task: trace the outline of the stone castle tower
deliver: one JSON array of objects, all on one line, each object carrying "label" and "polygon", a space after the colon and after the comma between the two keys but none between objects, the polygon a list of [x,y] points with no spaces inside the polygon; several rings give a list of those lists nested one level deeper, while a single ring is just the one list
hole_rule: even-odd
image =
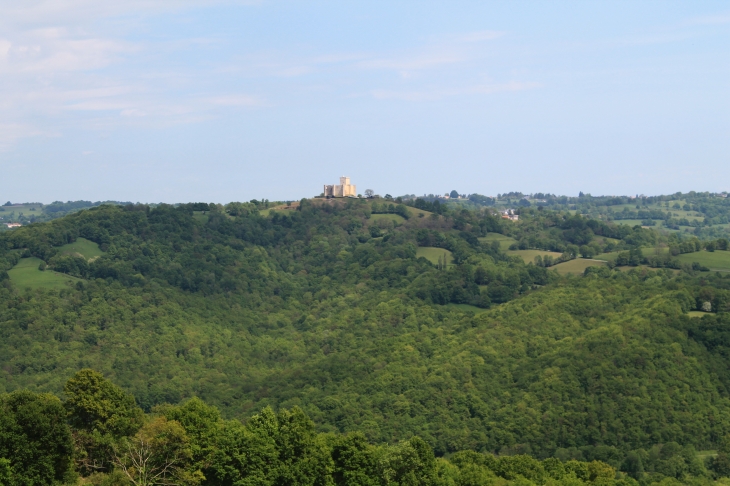
[{"label": "stone castle tower", "polygon": [[324,185],[324,197],[355,197],[357,193],[355,185],[350,183],[350,178],[346,176],[341,176],[339,185]]}]

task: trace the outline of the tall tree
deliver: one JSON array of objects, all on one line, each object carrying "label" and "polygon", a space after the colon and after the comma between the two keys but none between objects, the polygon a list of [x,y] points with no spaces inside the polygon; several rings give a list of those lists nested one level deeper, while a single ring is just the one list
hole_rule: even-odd
[{"label": "tall tree", "polygon": [[62,403],[58,398],[50,394],[38,394],[23,390],[0,396],[0,458],[6,458],[0,465],[0,474],[8,475],[12,469],[13,485],[49,485],[58,484],[73,478],[73,442]]}]

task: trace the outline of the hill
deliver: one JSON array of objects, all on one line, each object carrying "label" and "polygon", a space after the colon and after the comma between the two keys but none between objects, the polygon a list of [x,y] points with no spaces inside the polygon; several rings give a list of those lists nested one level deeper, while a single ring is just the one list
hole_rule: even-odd
[{"label": "hill", "polygon": [[[619,249],[638,259],[635,246],[665,239],[652,230],[623,227],[545,210],[521,217],[518,226],[488,212],[438,208],[440,217],[410,217],[383,227],[366,201],[301,201],[297,209],[263,214],[255,203],[165,206],[101,206],[1,235],[0,264],[11,273],[41,261],[75,283],[56,289],[27,290],[11,275],[0,290],[0,391],[28,390],[61,394],[64,383],[82,367],[101,371],[133,396],[146,413],[162,403],[177,404],[195,395],[220,408],[225,417],[248,419],[266,408],[301,407],[321,432],[362,433],[371,443],[394,443],[418,435],[440,456],[466,449],[509,455],[518,453],[604,461],[626,470],[625,459],[673,443],[699,450],[717,449],[730,431],[730,378],[726,335],[730,277],[691,270],[651,269],[637,259],[634,270],[624,271],[605,265],[585,269],[585,278],[564,277],[547,267],[525,262],[500,245],[508,237],[560,252],[570,263],[576,242],[602,242],[601,250]],[[452,264],[442,267],[418,256],[434,249],[450,254]],[[701,319],[691,318],[688,312],[709,305],[711,312]],[[382,236],[371,235],[376,225]]]}]

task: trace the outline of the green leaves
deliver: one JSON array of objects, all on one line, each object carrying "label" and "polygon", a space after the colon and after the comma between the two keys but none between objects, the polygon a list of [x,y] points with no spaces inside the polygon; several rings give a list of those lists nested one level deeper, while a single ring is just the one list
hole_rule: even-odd
[{"label": "green leaves", "polygon": [[90,369],[83,369],[78,372],[65,384],[64,391],[67,399],[65,405],[68,415],[70,424],[76,429],[89,432],[96,431],[102,434],[109,434],[116,437],[128,436],[133,434],[142,424],[142,411],[136,405],[133,397],[111,382],[105,379],[102,374]]},{"label": "green leaves", "polygon": [[73,455],[73,445],[71,433],[65,419],[65,411],[59,399],[51,394],[38,394],[23,390],[0,396],[0,459],[0,484],[25,485],[43,484],[52,485],[73,478],[73,465],[71,459]]}]

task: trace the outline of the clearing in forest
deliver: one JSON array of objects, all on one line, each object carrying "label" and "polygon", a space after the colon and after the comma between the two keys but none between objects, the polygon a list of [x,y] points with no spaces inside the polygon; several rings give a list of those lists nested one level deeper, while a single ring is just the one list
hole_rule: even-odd
[{"label": "clearing in forest", "polygon": [[100,249],[98,244],[92,241],[79,237],[75,242],[64,245],[58,248],[60,254],[68,254],[80,256],[88,261],[104,255],[104,252]]},{"label": "clearing in forest", "polygon": [[453,258],[452,253],[448,250],[442,248],[432,247],[419,247],[417,249],[416,256],[425,258],[435,265],[438,264],[439,258],[441,258],[443,262],[444,256],[447,260],[447,265],[453,264]]},{"label": "clearing in forest", "polygon": [[515,239],[508,236],[497,233],[488,233],[486,236],[478,238],[480,242],[489,244],[494,241],[498,241],[502,250],[507,250],[513,244],[518,242]]},{"label": "clearing in forest", "polygon": [[398,224],[403,223],[406,219],[397,214],[372,214],[370,218],[371,221],[392,221]]},{"label": "clearing in forest", "polygon": [[432,212],[420,209],[418,209],[414,207],[409,207],[408,209],[412,217],[421,219],[422,218],[429,217],[435,213],[432,213]]},{"label": "clearing in forest", "polygon": [[730,271],[730,251],[717,250],[713,252],[704,251],[680,254],[675,258],[683,263],[690,263],[697,262],[700,264],[713,270],[726,271]]},{"label": "clearing in forest", "polygon": [[62,289],[75,282],[79,279],[60,273],[54,272],[50,270],[40,271],[39,267],[41,260],[35,257],[21,259],[13,268],[8,271],[11,283],[15,286],[20,289],[30,288],[35,289],[41,288],[46,289]]},{"label": "clearing in forest", "polygon": [[558,271],[558,273],[562,275],[571,274],[577,274],[582,275],[587,267],[598,266],[606,264],[602,261],[591,260],[585,259],[574,259],[548,268],[551,270],[554,269]]},{"label": "clearing in forest", "polygon": [[558,252],[554,252],[542,250],[514,250],[506,252],[510,255],[519,256],[522,258],[525,263],[529,263],[534,262],[536,256],[542,256],[540,257],[550,256],[554,258],[559,258],[562,254]]},{"label": "clearing in forest", "polygon": [[443,305],[445,307],[459,310],[463,312],[473,312],[477,314],[487,311],[488,309],[478,307],[473,305],[467,304],[462,304],[451,303]]}]

